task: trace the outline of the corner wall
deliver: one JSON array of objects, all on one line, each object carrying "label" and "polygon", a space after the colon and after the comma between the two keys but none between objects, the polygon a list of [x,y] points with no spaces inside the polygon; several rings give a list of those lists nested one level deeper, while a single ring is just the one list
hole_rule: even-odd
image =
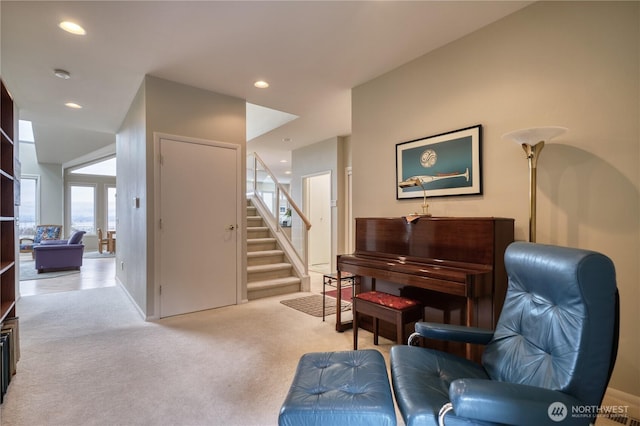
[{"label": "corner wall", "polygon": [[[154,172],[154,132],[231,143],[241,145],[241,154],[246,156],[246,104],[243,100],[146,75],[118,134],[117,141],[118,169],[118,228],[117,277],[147,319],[159,318],[157,289],[155,283],[155,256],[157,221],[154,210],[154,193],[155,189]],[[185,221],[189,220],[189,209],[197,206],[197,200],[203,194],[193,194],[194,202],[191,206],[185,206]],[[239,283],[243,288],[243,297],[246,297],[246,277],[239,277]],[[246,231],[242,225],[242,235],[238,236],[240,244],[246,244]],[[133,202],[135,198],[140,198],[140,207],[136,208]],[[241,197],[247,191],[243,180]],[[242,270],[246,270],[246,259],[239,259],[243,262]],[[246,219],[246,207],[241,213]],[[242,170],[242,177],[247,174]]]},{"label": "corner wall", "polygon": [[292,156],[291,195],[300,208],[304,209],[303,200],[303,178],[326,172],[331,172],[331,222],[332,220],[330,265],[332,272],[336,267],[336,255],[343,252],[344,241],[338,237],[344,228],[344,169],[345,165],[343,146],[348,143],[348,138],[340,137],[336,137],[294,150]]},{"label": "corner wall", "polygon": [[513,142],[502,140],[501,135],[512,130],[536,126],[555,125],[569,127],[569,132],[546,145],[538,162],[538,242],[579,247],[599,251],[611,257],[615,263],[622,303],[620,347],[611,386],[632,395],[640,393],[640,337],[638,333],[640,293],[640,171],[640,2],[539,2],[446,46],[353,89],[352,109],[353,201],[354,216],[400,216],[416,210],[421,200],[396,200],[395,144],[479,124],[483,125],[482,167],[484,194],[477,196],[430,198],[430,211],[437,216],[500,216],[516,218],[516,239],[528,239],[528,168],[522,149]]}]

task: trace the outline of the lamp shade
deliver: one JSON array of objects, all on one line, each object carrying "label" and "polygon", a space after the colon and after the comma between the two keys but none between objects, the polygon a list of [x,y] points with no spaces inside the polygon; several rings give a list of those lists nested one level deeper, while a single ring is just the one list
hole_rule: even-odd
[{"label": "lamp shade", "polygon": [[502,136],[503,139],[509,139],[519,144],[535,145],[540,142],[548,142],[553,138],[565,133],[568,129],[564,127],[551,126],[547,127],[540,127],[523,129],[514,131],[507,133]]}]

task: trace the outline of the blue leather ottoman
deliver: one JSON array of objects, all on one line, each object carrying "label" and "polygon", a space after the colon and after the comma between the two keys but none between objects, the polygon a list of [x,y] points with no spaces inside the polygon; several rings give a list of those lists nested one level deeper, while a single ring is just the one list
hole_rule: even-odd
[{"label": "blue leather ottoman", "polygon": [[396,425],[396,415],[384,358],[381,353],[375,350],[361,350],[357,351],[308,353],[302,356],[299,363],[290,389],[279,413],[279,426],[331,425],[368,426],[380,425],[391,426]]}]

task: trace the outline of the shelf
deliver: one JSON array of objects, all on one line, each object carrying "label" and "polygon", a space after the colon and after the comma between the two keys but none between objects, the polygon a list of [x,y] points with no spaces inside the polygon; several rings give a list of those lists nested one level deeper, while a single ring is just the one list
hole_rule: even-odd
[{"label": "shelf", "polygon": [[6,318],[8,317],[12,310],[15,306],[15,301],[5,301],[7,302],[2,302],[0,305],[0,324]]},{"label": "shelf", "polygon": [[12,182],[14,179],[14,177],[5,171],[6,170],[0,169],[0,175],[5,178],[10,179]]},{"label": "shelf", "polygon": [[6,142],[12,145],[14,145],[14,143],[11,137],[5,132],[4,128],[1,128],[0,126],[0,135],[4,142],[6,139]]},{"label": "shelf", "polygon": [[15,261],[3,261],[1,262],[0,263],[0,275],[11,268],[11,267],[15,265]]}]

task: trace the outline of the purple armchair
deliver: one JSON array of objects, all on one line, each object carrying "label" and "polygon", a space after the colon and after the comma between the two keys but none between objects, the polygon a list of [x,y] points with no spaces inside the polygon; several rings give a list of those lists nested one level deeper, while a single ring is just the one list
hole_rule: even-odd
[{"label": "purple armchair", "polygon": [[33,248],[35,259],[35,267],[38,273],[54,270],[81,269],[84,247],[81,241],[86,231],[77,231],[67,240],[45,240]]}]

